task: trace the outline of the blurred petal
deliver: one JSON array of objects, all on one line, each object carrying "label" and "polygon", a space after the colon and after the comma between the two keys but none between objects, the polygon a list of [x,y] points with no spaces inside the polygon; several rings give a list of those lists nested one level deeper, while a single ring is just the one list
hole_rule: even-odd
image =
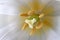
[{"label": "blurred petal", "polygon": [[32,8],[30,9],[37,10],[40,8],[39,0],[33,0],[27,4]]},{"label": "blurred petal", "polygon": [[44,14],[50,16],[54,14],[54,7],[52,6],[50,6],[48,7],[43,10],[42,10]]},{"label": "blurred petal", "polygon": [[27,4],[23,4],[19,7],[20,11],[21,12],[28,12],[30,9]]}]

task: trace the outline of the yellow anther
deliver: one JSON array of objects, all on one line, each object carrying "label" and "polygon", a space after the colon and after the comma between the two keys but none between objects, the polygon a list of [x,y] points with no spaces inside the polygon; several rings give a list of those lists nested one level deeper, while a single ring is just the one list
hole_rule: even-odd
[{"label": "yellow anther", "polygon": [[43,27],[43,23],[39,23],[36,27],[36,29],[41,29]]},{"label": "yellow anther", "polygon": [[21,13],[20,16],[28,16],[28,14],[26,13]]},{"label": "yellow anther", "polygon": [[39,18],[45,17],[44,16],[43,12],[42,14],[39,15]]},{"label": "yellow anther", "polygon": [[22,30],[23,30],[29,25],[27,23],[23,23],[25,24],[23,25]]},{"label": "yellow anther", "polygon": [[28,12],[28,15],[33,15],[34,14],[34,10],[32,10]]},{"label": "yellow anther", "polygon": [[30,36],[34,34],[36,30],[37,29],[33,28],[30,33]]}]

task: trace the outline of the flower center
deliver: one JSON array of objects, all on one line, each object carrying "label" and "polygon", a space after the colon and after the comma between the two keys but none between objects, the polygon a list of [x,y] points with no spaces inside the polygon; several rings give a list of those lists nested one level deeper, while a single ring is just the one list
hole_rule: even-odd
[{"label": "flower center", "polygon": [[30,26],[28,27],[32,29],[34,27],[34,23],[38,22],[44,15],[45,14],[40,14],[40,15],[35,13],[34,11],[29,11],[29,15],[31,12],[32,14],[28,16],[26,20],[25,19],[25,23],[26,23]]}]

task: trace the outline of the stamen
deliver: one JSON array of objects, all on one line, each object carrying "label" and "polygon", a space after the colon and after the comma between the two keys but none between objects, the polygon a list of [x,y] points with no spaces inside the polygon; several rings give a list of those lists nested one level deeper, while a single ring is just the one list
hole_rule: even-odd
[{"label": "stamen", "polygon": [[28,15],[33,15],[34,14],[34,10],[32,10],[28,12]]},{"label": "stamen", "polygon": [[20,16],[28,16],[28,14],[27,13],[24,13],[20,14]]},{"label": "stamen", "polygon": [[43,27],[43,23],[38,23],[36,27],[36,29],[39,29]]},{"label": "stamen", "polygon": [[39,18],[45,17],[44,16],[43,12],[42,14],[39,15]]},{"label": "stamen", "polygon": [[27,23],[23,23],[25,24],[23,25],[22,30],[23,30],[29,25]]},{"label": "stamen", "polygon": [[30,33],[30,35],[34,34],[34,33],[36,29],[34,28],[33,28]]}]

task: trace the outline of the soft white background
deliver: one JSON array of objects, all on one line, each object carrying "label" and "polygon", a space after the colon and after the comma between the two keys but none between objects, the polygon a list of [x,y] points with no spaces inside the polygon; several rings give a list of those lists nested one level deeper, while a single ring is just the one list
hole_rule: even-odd
[{"label": "soft white background", "polygon": [[[23,0],[23,1],[22,0],[0,0],[0,40],[28,40],[29,36],[26,32],[20,30],[20,27],[17,25],[18,24],[18,20],[19,18],[18,18],[18,14],[19,14],[18,6],[23,2],[24,3],[24,2],[28,2],[26,0]],[[31,37],[31,40],[60,40],[60,16],[59,15],[55,17],[55,23],[56,25],[55,25],[55,28],[48,31],[46,33],[44,33],[44,35],[42,36],[40,38],[35,36],[35,37]],[[60,3],[59,0],[56,0],[56,3],[54,4],[56,11],[57,14],[60,14]],[[47,0],[42,0],[42,2],[45,2],[46,4]],[[48,0],[49,1],[49,0]]]}]

